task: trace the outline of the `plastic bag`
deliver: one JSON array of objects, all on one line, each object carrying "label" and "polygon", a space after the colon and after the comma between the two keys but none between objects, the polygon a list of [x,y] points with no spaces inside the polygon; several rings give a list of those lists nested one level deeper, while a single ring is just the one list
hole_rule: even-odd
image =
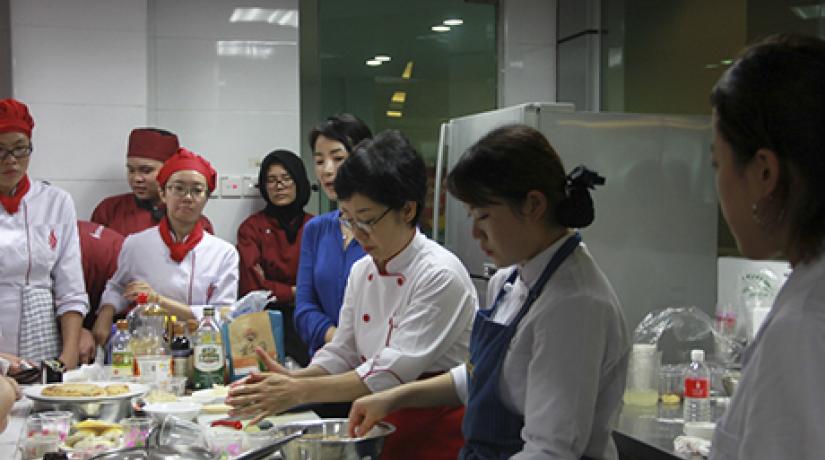
[{"label": "plastic bag", "polygon": [[232,306],[232,310],[230,314],[230,319],[234,319],[245,314],[263,311],[266,305],[277,300],[275,296],[270,291],[264,290],[257,290],[250,292],[242,298],[235,302]]},{"label": "plastic bag", "polygon": [[[725,364],[738,361],[745,344],[728,335],[717,330],[714,326],[714,320],[703,311],[693,306],[686,307],[671,307],[661,310],[651,312],[639,323],[634,332],[634,343],[658,344],[663,334],[669,331],[678,343],[689,344],[712,339],[717,350],[717,355],[724,355]],[[724,353],[719,352],[724,349]]]}]

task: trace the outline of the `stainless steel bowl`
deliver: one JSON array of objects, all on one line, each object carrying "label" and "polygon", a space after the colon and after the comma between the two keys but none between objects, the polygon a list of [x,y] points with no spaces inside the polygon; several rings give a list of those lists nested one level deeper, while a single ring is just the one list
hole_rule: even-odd
[{"label": "stainless steel bowl", "polygon": [[395,431],[395,427],[389,423],[381,422],[373,428],[367,436],[359,438],[349,438],[347,419],[324,419],[315,421],[295,422],[274,427],[276,435],[288,435],[305,428],[305,434],[301,437],[291,441],[281,448],[284,460],[359,460],[366,459],[377,460],[380,456],[385,439]]},{"label": "stainless steel bowl", "polygon": [[54,411],[69,411],[73,413],[75,421],[82,421],[88,419],[98,419],[110,422],[116,423],[132,414],[131,398],[121,399],[106,400],[91,402],[79,402],[63,401],[59,402],[33,401],[33,412]]}]

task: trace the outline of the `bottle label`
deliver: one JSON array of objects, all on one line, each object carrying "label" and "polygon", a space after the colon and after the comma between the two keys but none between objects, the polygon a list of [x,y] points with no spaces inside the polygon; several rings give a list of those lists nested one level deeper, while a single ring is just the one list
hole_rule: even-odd
[{"label": "bottle label", "polygon": [[131,352],[112,352],[112,376],[133,376],[134,357]]},{"label": "bottle label", "polygon": [[223,351],[220,345],[212,344],[197,345],[194,350],[194,365],[197,370],[203,372],[212,372],[220,370],[223,371],[224,363]]},{"label": "bottle label", "polygon": [[686,378],[684,386],[686,398],[709,398],[709,380],[702,378]]}]

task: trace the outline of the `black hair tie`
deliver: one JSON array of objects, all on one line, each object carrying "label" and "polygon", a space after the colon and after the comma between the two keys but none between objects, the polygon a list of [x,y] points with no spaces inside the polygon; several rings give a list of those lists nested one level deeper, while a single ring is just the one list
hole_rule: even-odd
[{"label": "black hair tie", "polygon": [[570,228],[584,228],[591,224],[595,217],[595,213],[592,199],[589,190],[605,184],[606,179],[598,173],[580,165],[572,170],[566,177],[565,186],[565,197],[557,207],[556,212],[556,220],[563,226]]},{"label": "black hair tie", "polygon": [[573,169],[566,177],[566,191],[568,195],[571,189],[576,188],[595,189],[595,186],[601,186],[605,184],[606,180],[604,177],[582,165],[580,165]]}]

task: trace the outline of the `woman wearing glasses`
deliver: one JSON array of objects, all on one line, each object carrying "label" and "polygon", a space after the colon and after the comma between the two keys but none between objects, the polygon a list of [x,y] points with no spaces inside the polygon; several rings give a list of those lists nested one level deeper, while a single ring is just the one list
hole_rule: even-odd
[{"label": "woman wearing glasses", "polygon": [[[332,339],[338,324],[345,286],[353,263],[366,254],[349,229],[339,223],[339,211],[335,210],[315,217],[306,224],[301,245],[296,293],[295,326],[301,338],[308,346],[310,357],[321,347]],[[359,142],[372,136],[370,129],[359,119],[349,114],[341,114],[330,117],[310,132],[309,144],[312,149],[316,176],[324,192],[330,200],[334,201],[338,198],[333,185],[339,167]]]},{"label": "woman wearing glasses", "polygon": [[118,261],[117,271],[107,285],[101,300],[102,305],[94,326],[96,338],[109,333],[114,314],[123,315],[140,293],[148,294],[150,302],[158,303],[171,315],[183,320],[196,317],[191,307],[208,305],[219,306],[232,304],[237,298],[238,280],[238,253],[232,245],[204,231],[200,215],[216,183],[216,172],[205,159],[181,147],[161,168],[157,177],[160,187],[160,195],[168,211],[157,226],[129,236],[124,241]]},{"label": "woman wearing glasses", "polygon": [[[88,299],[85,293],[74,204],[68,193],[44,182],[29,179],[27,172],[32,151],[31,139],[34,122],[25,104],[13,99],[2,99],[0,103],[0,352],[35,360],[53,359],[58,357],[68,368],[76,367],[79,357],[78,345],[83,317],[88,311]],[[57,326],[58,321],[62,334],[58,335]]]},{"label": "woman wearing glasses", "polygon": [[[252,375],[233,388],[227,400],[234,414],[259,417],[278,413],[297,405],[318,402],[343,402],[419,379],[431,378],[463,362],[467,355],[471,324],[477,305],[475,290],[464,267],[454,255],[419,232],[417,226],[426,195],[426,173],[423,159],[399,132],[388,131],[360,145],[339,169],[335,182],[341,213],[342,224],[352,229],[354,236],[369,255],[353,265],[348,281],[338,328],[333,339],[316,353],[309,368],[290,372],[268,359],[269,373]],[[439,407],[406,411],[396,414],[392,420],[398,430],[386,443],[383,457],[394,459],[454,459],[463,443],[459,428],[463,407]]]},{"label": "woman wearing glasses", "polygon": [[240,257],[240,296],[255,290],[267,290],[276,296],[276,302],[268,307],[281,311],[284,319],[285,353],[304,367],[308,362],[307,348],[295,331],[293,319],[298,262],[304,225],[312,216],[304,212],[310,193],[310,186],[302,160],[293,152],[285,150],[275,150],[265,157],[259,169],[258,186],[260,193],[266,204],[265,208],[247,218],[238,228],[237,247]]}]

